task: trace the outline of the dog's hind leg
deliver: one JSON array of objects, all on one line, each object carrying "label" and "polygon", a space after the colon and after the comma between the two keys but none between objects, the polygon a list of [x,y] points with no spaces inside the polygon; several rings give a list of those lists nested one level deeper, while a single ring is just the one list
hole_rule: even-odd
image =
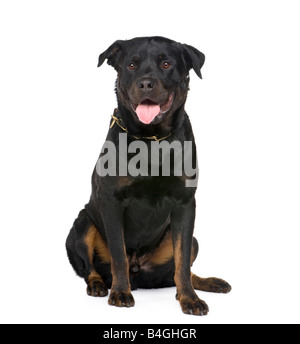
[{"label": "dog's hind leg", "polygon": [[87,278],[85,278],[87,285],[87,291],[88,295],[95,296],[106,296],[108,293],[108,289],[101,276],[95,269],[93,262],[94,262],[94,256],[97,256],[101,263],[110,266],[111,258],[107,245],[102,238],[99,232],[95,226],[91,225],[88,229],[84,238],[84,242],[87,248],[88,257],[90,265],[92,268]]},{"label": "dog's hind leg", "polygon": [[86,281],[87,285],[87,294],[93,296],[104,296],[108,294],[108,289],[101,276],[95,269],[93,263],[95,251],[102,259],[104,263],[109,263],[110,257],[106,244],[102,239],[98,231],[89,218],[85,210],[81,210],[66,240],[66,247],[69,260],[76,273]]},{"label": "dog's hind leg", "polygon": [[[231,288],[231,286],[225,281],[219,278],[212,277],[208,278],[202,278],[192,273],[191,274],[191,278],[193,287],[198,290],[210,292],[221,293],[226,293],[230,292]],[[193,238],[192,253],[191,259],[191,263],[193,263],[196,258],[198,251],[198,243],[196,239],[197,238]]]}]

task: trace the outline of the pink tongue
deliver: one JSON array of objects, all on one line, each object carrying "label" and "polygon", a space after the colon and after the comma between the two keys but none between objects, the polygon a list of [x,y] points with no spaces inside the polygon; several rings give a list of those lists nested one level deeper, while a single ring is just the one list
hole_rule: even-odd
[{"label": "pink tongue", "polygon": [[137,106],[136,111],[139,120],[145,124],[150,124],[155,117],[160,113],[160,106],[156,104],[141,104]]}]

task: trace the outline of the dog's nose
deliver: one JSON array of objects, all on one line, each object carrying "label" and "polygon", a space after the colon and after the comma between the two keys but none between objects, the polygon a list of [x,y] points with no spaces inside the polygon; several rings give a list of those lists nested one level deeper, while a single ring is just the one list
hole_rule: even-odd
[{"label": "dog's nose", "polygon": [[139,81],[138,82],[138,86],[140,90],[144,92],[148,92],[152,91],[156,84],[156,81],[154,79],[148,78],[147,79],[143,79]]}]

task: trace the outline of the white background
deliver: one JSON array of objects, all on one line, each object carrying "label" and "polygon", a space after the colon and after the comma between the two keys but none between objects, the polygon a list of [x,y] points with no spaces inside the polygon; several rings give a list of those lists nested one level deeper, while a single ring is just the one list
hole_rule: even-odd
[{"label": "white background", "polygon": [[[300,228],[300,134],[300,84],[299,1],[236,0],[178,1],[60,1],[13,1],[0,1],[0,70],[1,160],[0,199],[1,203],[0,270],[0,323],[296,323],[300,322],[299,232]],[[175,298],[175,288],[133,291],[137,306],[131,309],[121,309],[109,306],[106,298],[93,298],[86,295],[84,281],[76,276],[68,262],[64,246],[65,239],[78,213],[89,199],[91,174],[107,132],[111,114],[116,104],[113,88],[117,73],[106,64],[97,70],[98,55],[117,39],[126,39],[147,35],[160,35],[195,46],[206,55],[206,62],[202,70],[203,81],[191,71],[191,89],[186,107],[192,123],[197,142],[200,173],[195,234],[200,244],[200,253],[192,269],[202,277],[215,276],[228,280],[233,288],[229,295],[220,295],[198,292],[211,308],[206,318],[183,315]]]}]

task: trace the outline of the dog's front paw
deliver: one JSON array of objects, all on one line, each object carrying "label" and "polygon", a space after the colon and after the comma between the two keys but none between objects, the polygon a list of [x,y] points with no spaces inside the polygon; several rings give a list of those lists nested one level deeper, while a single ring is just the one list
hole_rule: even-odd
[{"label": "dog's front paw", "polygon": [[113,305],[119,307],[133,307],[135,303],[134,299],[131,293],[129,292],[117,292],[112,290],[109,297],[108,303],[111,305]]},{"label": "dog's front paw", "polygon": [[179,298],[177,295],[177,299],[179,300],[183,313],[187,314],[203,316],[201,315],[207,315],[209,309],[206,303],[202,300],[197,297],[193,297],[183,296]]}]

